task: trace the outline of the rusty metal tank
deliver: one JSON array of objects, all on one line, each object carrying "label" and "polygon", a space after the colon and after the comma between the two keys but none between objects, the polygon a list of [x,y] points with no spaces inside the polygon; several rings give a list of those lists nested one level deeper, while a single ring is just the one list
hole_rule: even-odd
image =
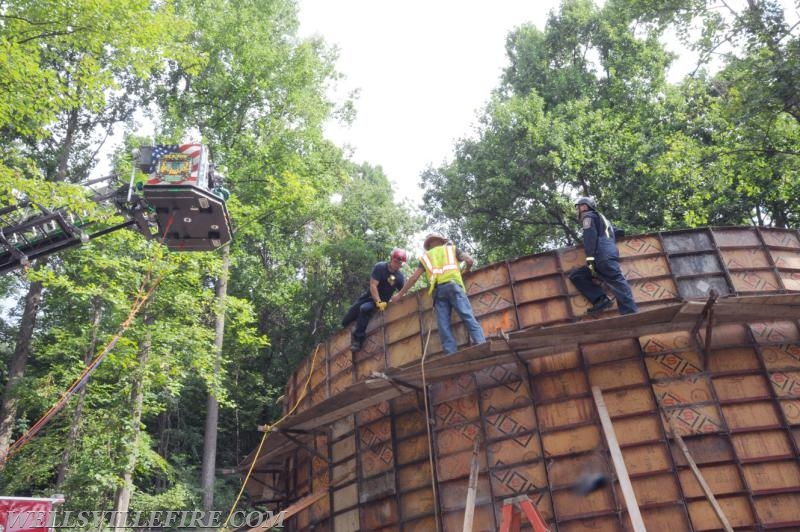
[{"label": "rusty metal tank", "polygon": [[[285,419],[273,426],[263,444],[239,468],[244,475],[253,466],[246,487],[250,501],[262,508],[289,509],[284,525],[290,530],[400,530],[405,531],[462,530],[473,454],[477,442],[479,465],[475,485],[474,530],[498,530],[503,504],[514,496],[528,495],[552,531],[635,530],[624,488],[626,478],[647,531],[723,530],[723,519],[738,530],[800,530],[800,236],[797,231],[748,227],[724,227],[649,234],[620,240],[621,264],[641,311],[636,315],[618,316],[615,308],[595,320],[582,317],[588,305],[569,282],[567,272],[584,262],[582,248],[566,248],[491,264],[464,277],[468,295],[489,342],[472,348],[457,315],[452,321],[461,352],[443,357],[427,291],[420,291],[373,318],[363,350],[353,355],[349,349],[349,331],[342,331],[310,353],[286,385]],[[578,493],[575,483],[589,471],[610,479],[589,493]],[[625,470],[614,467],[614,440]],[[609,417],[611,432],[603,427],[601,415]]]}]

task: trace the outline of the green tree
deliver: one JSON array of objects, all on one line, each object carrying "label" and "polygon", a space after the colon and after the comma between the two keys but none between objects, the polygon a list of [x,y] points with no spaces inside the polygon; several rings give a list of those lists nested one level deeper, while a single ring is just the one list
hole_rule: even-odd
[{"label": "green tree", "polygon": [[665,71],[671,60],[654,31],[637,32],[623,12],[610,2],[602,10],[588,0],[572,0],[562,3],[560,12],[551,14],[543,33],[529,24],[515,29],[506,40],[510,63],[478,127],[476,138],[458,142],[453,163],[427,173],[425,197],[434,221],[446,225],[464,241],[475,243],[479,257],[491,261],[577,242],[571,199],[578,195],[594,195],[608,214],[632,229],[660,224],[664,216],[650,208],[660,187],[642,176],[643,163],[659,154],[658,136],[667,132],[657,95],[666,92]]},{"label": "green tree", "polygon": [[[682,37],[685,45],[698,54],[697,74],[681,83],[680,93],[685,102],[683,115],[689,120],[681,138],[674,138],[674,145],[659,162],[659,171],[667,171],[690,182],[696,195],[682,198],[685,205],[683,220],[689,225],[747,223],[784,227],[794,225],[798,221],[797,189],[799,144],[798,139],[798,83],[800,33],[797,25],[789,26],[780,3],[770,0],[762,1],[752,0],[735,9],[733,4],[717,9],[709,2],[672,1],[659,10],[652,10],[648,2],[633,2],[629,5],[642,19],[665,28],[671,28]],[[704,28],[697,38],[690,29]]]},{"label": "green tree", "polygon": [[[330,288],[341,286],[325,254],[337,232],[331,198],[350,183],[349,167],[340,150],[324,139],[321,124],[338,110],[326,97],[326,86],[337,76],[333,68],[334,54],[319,41],[298,39],[295,5],[283,0],[259,0],[252,2],[189,1],[177,2],[176,10],[196,23],[187,44],[206,61],[195,71],[175,61],[158,81],[156,93],[157,119],[164,139],[175,141],[194,131],[211,146],[215,161],[227,168],[227,185],[233,194],[229,205],[236,224],[227,294],[253,302],[259,318],[259,333],[270,339],[270,345],[261,347],[259,355],[230,349],[228,340],[222,343],[221,379],[231,391],[230,403],[222,408],[235,408],[243,414],[237,418],[221,415],[219,441],[232,441],[234,435],[246,434],[247,439],[234,449],[220,449],[218,454],[230,465],[241,459],[240,449],[249,450],[259,436],[254,429],[270,412],[290,370],[333,325]],[[205,431],[206,448],[202,489],[207,496],[214,483],[211,450],[217,429],[210,424]],[[214,397],[208,399],[213,418]],[[254,396],[253,387],[266,392]],[[277,372],[271,361],[280,361]],[[382,227],[392,223],[378,221]]]},{"label": "green tree", "polygon": [[[722,17],[705,2],[681,1],[654,4],[648,1],[609,1],[601,9],[588,0],[569,0],[551,15],[543,32],[528,25],[515,29],[506,40],[509,65],[473,137],[457,143],[453,163],[427,172],[425,197],[431,219],[477,245],[479,257],[494,260],[577,242],[571,202],[578,195],[594,195],[605,214],[632,233],[710,224],[728,225],[750,223],[784,226],[796,219],[797,159],[796,89],[797,47],[796,28],[788,28],[776,3],[751,1],[743,12]],[[705,31],[689,42],[704,61],[728,42],[731,51],[713,77],[704,67],[678,85],[667,84],[666,74],[675,57],[660,43],[669,28],[690,40],[689,24],[701,19]]]},{"label": "green tree", "polygon": [[[71,205],[78,211],[90,207],[78,191],[58,185],[64,180],[79,180],[92,161],[86,151],[94,127],[129,115],[132,107],[119,98],[108,106],[109,94],[120,87],[120,80],[138,78],[158,64],[163,41],[172,42],[169,32],[179,30],[183,26],[174,19],[167,4],[152,10],[147,2],[125,2],[115,0],[96,7],[94,3],[32,2],[4,2],[0,29],[0,44],[8,54],[0,64],[0,82],[5,90],[0,97],[0,134],[4,147],[0,154],[0,200],[5,204],[16,202],[11,190],[49,208]],[[25,296],[26,306],[15,351],[10,363],[11,373],[0,408],[0,454],[5,454],[16,414],[14,384],[24,376],[39,303],[42,297],[42,284],[33,282]],[[57,183],[47,185],[43,180]]]},{"label": "green tree", "polygon": [[[4,89],[0,98],[0,133],[4,141],[4,149],[0,158],[0,177],[10,178],[14,175],[35,178],[81,180],[105,133],[110,132],[115,123],[129,119],[146,84],[141,83],[153,69],[160,69],[163,55],[182,55],[181,46],[173,46],[176,37],[189,30],[186,22],[174,16],[170,3],[161,3],[151,8],[149,1],[110,0],[102,3],[80,0],[73,2],[12,0],[4,3],[0,31],[0,44],[4,49],[4,60],[0,62],[0,83]],[[37,185],[18,182],[18,189],[36,199]],[[25,157],[35,157],[35,163],[27,165]]]},{"label": "green tree", "polygon": [[[312,158],[315,143],[322,144],[321,125],[330,108],[324,98],[323,84],[330,69],[318,56],[314,45],[295,39],[297,22],[293,4],[282,0],[227,3],[203,0],[178,2],[177,9],[195,22],[196,30],[187,43],[206,60],[197,72],[181,62],[175,62],[160,83],[157,101],[164,131],[178,137],[195,128],[211,147],[216,161],[229,167],[228,183],[244,209],[238,210],[239,201],[232,202],[233,217],[244,223],[248,205],[257,206],[263,201],[276,204],[276,210],[291,210],[292,201],[302,210],[307,210],[304,204],[318,195],[317,177],[305,171],[301,155],[303,149]],[[210,422],[205,425],[202,484],[204,508],[212,509],[216,455],[218,390],[210,389],[208,401]],[[273,176],[300,173],[283,183]],[[273,181],[277,187],[263,187],[263,181]],[[218,321],[217,332],[222,335],[223,329]],[[223,339],[218,336],[217,345],[223,346]],[[230,272],[224,271],[221,279],[227,278]],[[283,196],[284,190],[294,197]]]}]

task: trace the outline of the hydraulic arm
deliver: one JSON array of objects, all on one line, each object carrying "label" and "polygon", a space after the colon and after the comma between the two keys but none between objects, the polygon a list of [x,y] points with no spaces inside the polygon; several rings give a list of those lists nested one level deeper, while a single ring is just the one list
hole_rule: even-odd
[{"label": "hydraulic arm", "polygon": [[[227,244],[233,235],[226,205],[227,192],[222,186],[222,179],[208,159],[206,147],[200,144],[141,147],[135,156],[138,167],[148,178],[138,185],[131,184],[97,190],[91,199],[99,203],[111,203],[124,218],[123,222],[106,227],[96,221],[79,216],[65,208],[49,209],[24,199],[13,205],[0,207],[0,274],[29,264],[32,260],[49,255],[120,229],[129,228],[136,230],[148,238],[157,238],[169,248],[178,251],[210,251]],[[84,184],[92,185],[102,181],[115,181],[117,176],[113,175],[93,180]]]}]

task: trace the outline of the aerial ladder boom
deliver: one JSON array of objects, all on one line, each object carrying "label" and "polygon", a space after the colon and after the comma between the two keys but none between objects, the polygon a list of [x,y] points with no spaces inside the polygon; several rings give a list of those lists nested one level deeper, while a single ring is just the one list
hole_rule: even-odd
[{"label": "aerial ladder boom", "polygon": [[[0,245],[2,249],[0,256],[0,273],[22,266],[28,266],[32,260],[88,241],[88,235],[71,220],[65,209],[51,211],[39,206],[32,206],[26,202],[0,209]],[[22,219],[16,220],[22,214]]]},{"label": "aerial ladder boom", "polygon": [[[112,204],[125,221],[109,226],[104,226],[96,220],[80,216],[64,208],[49,209],[24,199],[13,205],[0,206],[0,274],[28,265],[35,259],[56,253],[68,248],[80,245],[100,236],[125,228],[136,230],[149,239],[156,238],[173,251],[210,251],[227,244],[232,238],[231,224],[226,204],[228,193],[222,186],[222,176],[216,172],[209,160],[205,146],[198,144],[179,145],[141,147],[135,155],[138,168],[147,175],[147,180],[137,186],[132,183],[96,191],[92,197],[95,202]],[[104,181],[115,181],[118,176],[112,175],[83,183],[88,186]]]}]

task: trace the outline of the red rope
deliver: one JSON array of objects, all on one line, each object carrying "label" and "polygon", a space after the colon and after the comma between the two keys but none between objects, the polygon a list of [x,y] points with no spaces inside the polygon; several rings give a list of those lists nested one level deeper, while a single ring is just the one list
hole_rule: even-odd
[{"label": "red rope", "polygon": [[145,293],[144,289],[152,273],[152,262],[137,292],[137,296],[132,305],[130,312],[117,333],[101,352],[83,371],[70,387],[48,411],[18,439],[10,446],[0,461],[0,468],[4,467],[6,463],[22,449],[56,414],[60,412],[68,402],[71,396],[85,385],[89,377],[114,347],[125,332],[130,326],[138,313],[151,296],[153,292],[165,275],[161,275]]},{"label": "red rope", "polygon": [[[142,296],[143,290],[152,274],[152,262],[137,292],[137,296],[126,319],[122,324],[117,333],[101,352],[83,371],[70,387],[48,411],[18,439],[10,446],[0,461],[0,468],[4,467],[6,463],[22,449],[55,415],[59,413],[68,402],[72,395],[83,387],[94,371],[116,345],[121,337],[130,326],[138,313],[151,296],[153,292],[165,275],[161,275]],[[162,244],[174,220],[174,213],[171,213],[165,226],[160,244]]]}]

